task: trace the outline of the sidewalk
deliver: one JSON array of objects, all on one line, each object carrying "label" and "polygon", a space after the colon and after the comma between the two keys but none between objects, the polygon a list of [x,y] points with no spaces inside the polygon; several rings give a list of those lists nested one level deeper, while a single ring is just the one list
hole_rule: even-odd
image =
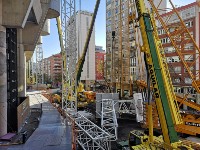
[{"label": "sidewalk", "polygon": [[71,150],[71,130],[70,126],[65,126],[61,124],[61,120],[60,115],[57,110],[57,109],[52,106],[45,97],[38,93],[33,94],[33,96],[30,92],[30,102],[31,108],[36,108],[41,107],[41,103],[42,105],[42,111],[43,111],[41,119],[38,127],[35,131],[29,138],[26,142],[26,143],[21,145],[5,146],[0,146],[0,150]]}]

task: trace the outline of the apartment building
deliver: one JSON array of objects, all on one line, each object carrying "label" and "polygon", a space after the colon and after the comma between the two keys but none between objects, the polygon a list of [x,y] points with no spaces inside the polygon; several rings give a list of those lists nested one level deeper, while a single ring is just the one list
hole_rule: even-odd
[{"label": "apartment building", "polygon": [[[169,39],[166,35],[165,31],[158,23],[158,33],[165,51],[165,53],[169,68],[175,92],[184,94],[189,93],[195,96],[195,91],[193,87],[192,89],[192,81],[189,75],[187,70],[184,66],[180,58],[177,54]],[[192,41],[187,39],[186,33],[182,33],[178,32],[176,33],[176,30],[178,31],[180,26],[180,22],[177,16],[171,14],[174,12],[168,12],[162,15],[163,18],[170,18],[167,25],[169,29],[169,31],[173,36],[173,32],[178,34],[176,39],[175,40],[176,44],[182,47],[180,51],[182,54],[184,60],[190,67],[190,71],[196,76],[196,80],[200,79],[199,70],[200,68],[199,63],[200,59],[199,58],[199,54],[195,53],[197,52],[192,42]],[[196,42],[199,47],[200,45],[199,37],[200,25],[200,15],[199,6],[197,2],[193,3],[179,7],[177,9],[186,26],[193,38]]]},{"label": "apartment building", "polygon": [[49,73],[50,71],[50,76],[52,83],[56,86],[58,86],[60,84],[62,76],[62,57],[60,53],[56,54],[55,54],[49,57],[48,60],[48,66],[49,64],[51,65],[47,67],[51,70],[48,70]]},{"label": "apartment building", "polygon": [[[136,30],[135,32],[133,21],[130,20],[132,14],[135,13],[134,2],[133,0],[107,0],[106,3],[106,70],[105,74],[106,78],[110,83],[114,90],[113,92],[119,92],[123,95],[128,92],[132,93],[133,84],[133,80],[138,79],[138,73],[137,75],[138,65],[137,53],[136,40]],[[159,7],[160,9],[165,8],[167,4],[165,0],[163,0]],[[147,0],[146,2],[147,7],[149,7]]]},{"label": "apartment building", "polygon": [[96,68],[95,72],[96,76],[96,81],[100,82],[103,81],[104,81],[104,62],[105,64],[104,59],[106,53],[105,52],[105,51],[102,46],[95,46],[95,70]]},{"label": "apartment building", "polygon": [[[90,40],[85,60],[83,67],[83,71],[82,71],[80,80],[84,83],[85,83],[87,89],[90,89],[91,85],[93,85],[95,80],[95,28],[93,28],[93,31]],[[82,55],[85,44],[88,31],[90,27],[91,22],[93,13],[87,12],[89,11],[85,11],[81,10],[83,11],[78,11],[77,14],[76,19],[77,35],[76,39],[77,39],[77,56],[78,60]]]},{"label": "apartment building", "polygon": [[44,83],[49,83],[51,80],[51,68],[50,70],[51,66],[51,63],[49,59],[48,58],[44,58],[42,61],[42,65],[43,79]]}]

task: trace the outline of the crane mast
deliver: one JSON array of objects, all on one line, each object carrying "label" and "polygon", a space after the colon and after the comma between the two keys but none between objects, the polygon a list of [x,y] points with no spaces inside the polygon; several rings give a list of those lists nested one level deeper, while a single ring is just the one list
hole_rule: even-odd
[{"label": "crane mast", "polygon": [[[190,8],[186,8],[183,6],[176,8],[172,2],[172,0],[168,0],[168,8],[162,8],[161,3],[165,3],[165,0],[158,0],[155,4],[153,0],[148,0],[149,4],[158,24],[154,25],[158,32],[162,42],[165,52],[166,58],[162,58],[167,60],[169,68],[172,81],[173,81],[174,87],[173,87],[176,92],[176,100],[180,109],[182,109],[183,104],[188,107],[195,109],[196,111],[200,110],[200,106],[198,103],[198,98],[196,99],[192,97],[192,99],[197,101],[197,103],[190,100],[192,94],[199,94],[199,60],[199,56],[200,50],[197,43],[198,43],[197,36],[192,35],[195,34],[193,27],[195,24],[193,20],[196,16],[191,12],[189,16],[185,16],[184,12],[191,8],[195,11],[199,9],[199,3],[197,2],[192,3],[192,7]],[[182,117],[183,123],[176,125],[176,131],[180,133],[181,136],[191,135],[195,136],[199,135],[200,131],[199,126],[191,126],[200,120],[198,115],[191,111],[184,113],[180,111]],[[152,104],[154,109],[153,114],[154,118],[153,123],[154,128],[160,129],[160,124],[158,120],[158,115],[156,106],[154,102]],[[141,80],[137,80],[137,85],[144,90],[144,87],[147,87],[147,84]],[[149,124],[148,117],[146,111],[144,112],[145,120],[143,126],[145,129]],[[180,87],[183,91],[177,91],[176,89]],[[154,32],[155,37],[158,37],[157,32]],[[175,70],[180,67],[180,71]],[[156,21],[152,21],[153,24]],[[164,41],[165,38],[168,41]],[[144,106],[147,105],[145,102]],[[179,85],[184,83],[184,85]],[[168,84],[171,86],[173,84]],[[151,18],[154,20],[154,17]]]},{"label": "crane mast", "polygon": [[144,1],[142,0],[135,0],[138,16],[137,21],[139,22],[140,30],[142,37],[143,43],[142,50],[145,54],[145,60],[147,65],[146,67],[149,73],[151,82],[153,88],[154,96],[156,103],[160,120],[165,146],[164,147],[167,145],[174,145],[174,143],[178,143],[179,139],[177,133],[175,129],[175,125],[178,124],[182,123],[182,121],[177,105],[175,95],[173,89],[169,72],[167,65],[167,63],[165,62],[162,45],[158,37],[157,31],[155,27],[155,22],[148,11],[146,10]]}]

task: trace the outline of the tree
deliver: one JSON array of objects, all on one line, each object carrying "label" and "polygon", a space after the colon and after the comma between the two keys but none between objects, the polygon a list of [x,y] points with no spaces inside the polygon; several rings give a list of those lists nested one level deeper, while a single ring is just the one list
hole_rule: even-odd
[{"label": "tree", "polygon": [[54,83],[62,82],[62,73],[57,73],[59,74],[55,74],[57,75],[55,76],[53,82],[54,80]]}]

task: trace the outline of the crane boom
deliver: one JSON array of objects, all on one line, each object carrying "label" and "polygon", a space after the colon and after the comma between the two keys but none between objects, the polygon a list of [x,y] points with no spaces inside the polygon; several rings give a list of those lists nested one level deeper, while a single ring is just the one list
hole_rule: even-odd
[{"label": "crane boom", "polygon": [[77,86],[79,81],[80,81],[81,74],[85,60],[85,57],[87,52],[90,39],[93,29],[95,21],[99,6],[100,2],[100,0],[97,0],[96,3],[94,11],[91,22],[90,27],[88,31],[88,33],[84,47],[84,49],[81,57],[78,61],[76,68],[76,73],[77,71],[76,76],[77,74],[77,80],[76,78],[77,84],[76,82]]},{"label": "crane boom", "polygon": [[[149,116],[149,120],[150,124],[149,128],[150,132],[148,137],[144,134],[137,132],[139,131],[134,131],[130,132],[129,142],[131,150],[136,149],[167,149],[180,149],[178,150],[187,149],[193,149],[185,145],[179,140],[177,133],[175,129],[175,125],[181,124],[183,122],[177,105],[176,96],[174,92],[169,71],[161,42],[159,38],[154,18],[154,15],[147,11],[145,5],[144,0],[135,0],[138,17],[136,20],[139,24],[141,34],[143,43],[143,46],[141,47],[141,51],[144,52],[144,57],[146,68],[150,77],[150,79],[153,91],[153,96],[156,102],[156,106],[157,108],[161,126],[163,138],[153,136],[151,124],[152,125],[152,116]],[[152,115],[152,106],[148,102],[148,115]],[[149,87],[150,90],[150,84]]]},{"label": "crane boom", "polygon": [[[177,134],[175,130],[174,123],[173,116],[172,115],[173,113],[169,110],[172,110],[169,101],[173,101],[176,99],[171,99],[169,100],[168,92],[170,92],[174,90],[167,89],[166,86],[167,83],[165,83],[167,77],[164,74],[164,66],[162,66],[161,62],[162,62],[161,58],[158,53],[159,53],[160,48],[159,50],[158,44],[160,43],[156,43],[156,40],[153,32],[154,32],[152,23],[151,19],[150,14],[146,12],[144,5],[144,1],[142,0],[136,0],[136,6],[138,14],[138,19],[140,24],[140,28],[144,45],[143,46],[146,57],[148,66],[146,66],[150,75],[152,85],[153,85],[155,99],[158,110],[161,126],[165,143],[169,144],[177,142],[179,141]],[[178,118],[180,118],[179,115]]]}]

